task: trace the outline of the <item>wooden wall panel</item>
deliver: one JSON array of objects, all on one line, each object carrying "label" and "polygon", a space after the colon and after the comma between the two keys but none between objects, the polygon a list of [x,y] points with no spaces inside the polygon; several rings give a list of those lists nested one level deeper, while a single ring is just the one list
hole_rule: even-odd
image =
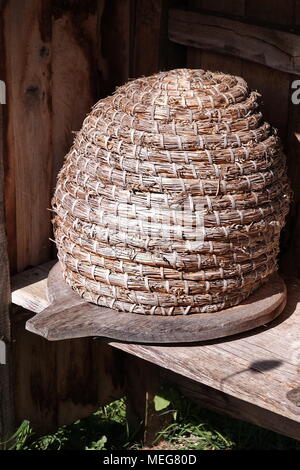
[{"label": "wooden wall panel", "polygon": [[246,0],[246,14],[248,19],[253,21],[257,21],[277,24],[284,25],[293,24],[294,12],[295,4],[298,0]]},{"label": "wooden wall panel", "polygon": [[98,33],[97,37],[98,43],[98,57],[100,96],[104,97],[113,92],[116,86],[124,84],[131,76],[131,69],[133,60],[132,51],[132,36],[134,33],[134,12],[135,6],[133,0],[98,0]]},{"label": "wooden wall panel", "polygon": [[10,0],[6,5],[4,13],[4,36],[6,52],[5,59],[5,74],[7,89],[8,128],[5,161],[6,174],[5,193],[9,253],[12,270],[16,271],[47,260],[50,255],[49,237],[50,233],[50,215],[47,211],[52,183],[51,172],[52,149],[51,142],[51,52],[50,48],[51,34],[48,23],[43,19],[49,15],[49,2],[36,0],[29,2],[20,2],[16,0]]},{"label": "wooden wall panel", "polygon": [[13,339],[14,389],[14,399],[16,414],[16,427],[25,419],[29,420],[33,428],[37,431],[41,431],[46,433],[57,426],[57,407],[56,378],[57,374],[56,363],[56,344],[45,341],[41,338],[35,335],[31,334],[25,330],[25,322],[30,314],[13,305],[12,335]]},{"label": "wooden wall panel", "polygon": [[[4,173],[3,162],[4,142],[3,138],[4,130],[4,117],[6,104],[0,104],[0,342],[1,340],[0,348],[2,353],[4,351],[6,358],[1,357],[0,364],[0,449],[1,443],[7,439],[13,430],[14,418],[11,361],[11,349],[10,345],[11,339],[10,310],[10,285],[6,233],[4,210]],[[3,57],[3,41],[1,31],[3,31],[1,17],[0,20],[0,56]],[[0,64],[0,79],[4,80],[4,73]],[[1,14],[1,5],[0,7],[0,16]],[[6,364],[2,363],[6,360]]]},{"label": "wooden wall panel", "polygon": [[163,0],[136,0],[134,17],[135,27],[135,31],[133,41],[133,54],[132,73],[133,77],[138,77],[143,75],[147,76],[157,72],[163,68],[166,58],[165,40],[167,37],[167,1]]},{"label": "wooden wall panel", "polygon": [[74,131],[80,130],[83,119],[97,99],[97,0],[82,2],[77,0],[73,3],[54,1],[52,20],[51,63],[52,74],[51,91],[52,113],[52,178],[50,192],[54,186],[57,173],[61,166],[65,155],[68,151],[74,138]]},{"label": "wooden wall panel", "polygon": [[[299,77],[294,76],[290,76],[290,94],[288,104],[287,135],[285,144],[288,166],[288,172],[294,194],[290,212],[285,230],[282,235],[282,245],[281,268],[287,274],[300,277],[300,164],[300,104],[293,104],[291,98],[291,93],[295,90],[292,90],[291,85],[294,80],[299,80]],[[300,2],[297,0],[295,3],[293,22],[295,27],[299,29],[300,23]]]},{"label": "wooden wall panel", "polygon": [[80,129],[83,119],[98,96],[97,45],[97,0],[90,0],[84,3],[77,0],[63,2],[34,0],[30,2],[20,2],[16,0],[9,0],[5,3],[4,20],[5,63],[4,67],[8,93],[7,102],[7,126],[5,162],[5,195],[10,265],[12,272],[21,271],[30,266],[34,266],[50,259],[53,255],[52,245],[49,240],[52,234],[51,213],[48,211],[57,173],[70,146],[74,137],[72,132]]},{"label": "wooden wall panel", "polygon": [[25,330],[25,323],[31,313],[15,306],[14,321],[12,327],[14,346],[14,398],[16,413],[16,425],[20,424],[24,419],[28,419],[36,432],[46,433],[52,431],[58,426],[71,423],[97,410],[98,407],[123,396],[124,392],[122,365],[119,352],[114,350],[102,342],[87,338],[56,342],[50,342]]},{"label": "wooden wall panel", "polygon": [[95,411],[101,406],[109,403],[124,396],[124,372],[122,368],[122,356],[120,352],[115,350],[100,340],[88,338],[74,339],[76,340],[63,341],[55,343],[57,363],[57,374],[56,378],[57,390],[57,417],[58,425],[70,423]]}]

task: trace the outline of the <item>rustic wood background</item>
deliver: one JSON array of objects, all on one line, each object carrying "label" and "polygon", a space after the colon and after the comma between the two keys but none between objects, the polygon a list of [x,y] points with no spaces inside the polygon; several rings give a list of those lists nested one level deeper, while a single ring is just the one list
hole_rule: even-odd
[{"label": "rustic wood background", "polygon": [[[16,273],[50,260],[55,256],[54,244],[49,240],[52,236],[50,204],[57,173],[72,142],[73,132],[79,130],[85,116],[94,102],[110,93],[129,78],[177,67],[199,67],[242,75],[252,88],[262,93],[265,118],[278,128],[287,154],[289,174],[294,192],[294,202],[282,237],[281,268],[288,274],[300,276],[300,107],[291,103],[291,82],[300,76],[265,66],[261,57],[255,61],[235,55],[234,50],[228,55],[221,53],[222,43],[213,51],[184,39],[179,42],[174,35],[169,35],[168,20],[170,9],[182,8],[189,12],[213,15],[218,19],[223,16],[230,20],[291,34],[298,45],[300,30],[300,2],[295,0],[87,0],[83,2],[79,0],[0,0],[0,79],[5,81],[7,88],[7,105],[3,105],[0,125],[1,147],[3,151],[5,208],[9,260],[11,273]],[[17,310],[12,317],[15,403],[17,419],[32,418],[39,427],[67,422],[95,408],[100,401],[106,401],[123,393],[122,385],[95,357],[103,358],[114,369],[117,361],[109,347],[88,339],[50,343],[24,331],[24,322],[30,313]],[[0,287],[0,336],[7,336],[9,329],[7,299],[8,274]],[[106,383],[105,390],[99,388],[99,379]],[[89,387],[90,391],[83,397],[82,390]],[[253,58],[256,51],[249,51],[249,59]]]}]

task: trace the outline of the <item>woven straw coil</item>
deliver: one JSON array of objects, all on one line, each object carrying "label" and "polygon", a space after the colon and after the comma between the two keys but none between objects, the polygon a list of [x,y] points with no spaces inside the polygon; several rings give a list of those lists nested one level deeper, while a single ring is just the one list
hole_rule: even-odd
[{"label": "woven straw coil", "polygon": [[199,70],[179,69],[132,81],[117,89],[114,95],[99,101],[86,118],[60,172],[53,201],[55,237],[65,280],[86,300],[118,310],[144,314],[174,315],[213,312],[238,304],[245,299],[276,270],[280,231],[288,211],[290,192],[281,145],[274,129],[262,121],[257,102],[259,94],[248,90],[246,82],[239,77]]}]

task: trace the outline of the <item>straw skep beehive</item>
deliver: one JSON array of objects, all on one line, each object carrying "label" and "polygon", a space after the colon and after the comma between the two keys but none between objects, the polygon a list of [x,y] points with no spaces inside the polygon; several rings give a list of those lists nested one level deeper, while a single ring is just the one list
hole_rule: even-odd
[{"label": "straw skep beehive", "polygon": [[117,89],[113,95],[99,101],[86,118],[60,172],[53,201],[55,237],[64,277],[68,284],[86,300],[117,310],[143,314],[174,315],[213,312],[238,304],[263,283],[276,270],[280,231],[283,226],[288,209],[290,195],[284,157],[279,139],[269,124],[263,122],[257,103],[258,93],[248,91],[246,82],[240,77],[200,70],[179,69],[132,81]]}]

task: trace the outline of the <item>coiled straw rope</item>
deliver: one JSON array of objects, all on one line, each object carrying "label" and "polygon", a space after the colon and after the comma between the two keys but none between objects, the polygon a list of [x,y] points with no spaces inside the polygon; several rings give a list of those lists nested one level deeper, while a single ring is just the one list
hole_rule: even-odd
[{"label": "coiled straw rope", "polygon": [[262,121],[257,102],[258,94],[248,90],[246,82],[239,77],[199,70],[178,69],[134,80],[117,89],[114,95],[99,101],[86,118],[60,172],[53,201],[55,238],[65,281],[86,300],[118,310],[143,314],[174,315],[213,312],[238,304],[262,284],[277,268],[276,261],[279,249],[279,238],[289,206],[290,192],[281,145],[274,129]]}]

